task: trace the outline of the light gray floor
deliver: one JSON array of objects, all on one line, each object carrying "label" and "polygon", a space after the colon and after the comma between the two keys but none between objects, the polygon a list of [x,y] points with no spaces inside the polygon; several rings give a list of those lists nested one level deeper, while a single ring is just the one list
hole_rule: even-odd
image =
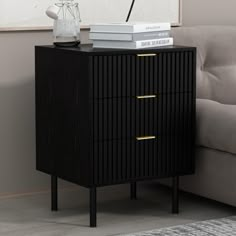
[{"label": "light gray floor", "polygon": [[181,192],[181,211],[179,215],[173,215],[170,213],[171,205],[170,191],[164,187],[159,186],[155,183],[143,183],[138,185],[138,200],[134,201],[129,200],[129,185],[107,187],[98,189],[98,227],[92,229],[88,227],[89,218],[88,209],[88,190],[81,188],[74,188],[60,191],[59,205],[60,209],[57,213],[50,212],[50,193],[45,193],[20,197],[0,199],[0,235],[3,236],[7,235],[12,236],[26,236],[31,235],[36,236],[62,236],[66,235],[73,236],[90,236],[111,235],[148,230],[209,219],[212,219],[236,215],[235,208],[196,197]]}]

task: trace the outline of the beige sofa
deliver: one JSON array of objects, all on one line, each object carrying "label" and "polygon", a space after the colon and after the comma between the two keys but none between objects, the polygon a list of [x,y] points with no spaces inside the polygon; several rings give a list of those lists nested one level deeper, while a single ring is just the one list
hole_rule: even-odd
[{"label": "beige sofa", "polygon": [[192,176],[188,176],[181,178],[181,188],[186,191],[190,192],[212,199],[228,204],[236,206],[236,27],[216,26],[201,26],[187,28],[183,27],[172,30],[176,45],[197,46],[197,109],[196,166],[196,174]]}]

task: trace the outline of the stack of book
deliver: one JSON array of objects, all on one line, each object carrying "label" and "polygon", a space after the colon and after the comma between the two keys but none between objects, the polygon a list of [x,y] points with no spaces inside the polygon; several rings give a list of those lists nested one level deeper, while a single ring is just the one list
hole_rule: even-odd
[{"label": "stack of book", "polygon": [[126,49],[138,49],[156,47],[173,45],[173,39],[170,35],[171,26],[170,23],[129,23],[106,24],[94,24],[90,26],[90,39],[93,40],[93,48],[103,48]]}]

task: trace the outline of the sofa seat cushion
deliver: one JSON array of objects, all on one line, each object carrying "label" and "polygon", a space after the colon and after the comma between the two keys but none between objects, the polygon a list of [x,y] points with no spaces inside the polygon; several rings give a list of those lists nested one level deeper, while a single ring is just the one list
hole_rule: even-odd
[{"label": "sofa seat cushion", "polygon": [[197,99],[197,129],[196,131],[197,135],[196,139],[197,145],[219,150],[222,151],[231,153],[236,154],[236,105],[227,105],[216,102],[211,100],[203,99]]}]

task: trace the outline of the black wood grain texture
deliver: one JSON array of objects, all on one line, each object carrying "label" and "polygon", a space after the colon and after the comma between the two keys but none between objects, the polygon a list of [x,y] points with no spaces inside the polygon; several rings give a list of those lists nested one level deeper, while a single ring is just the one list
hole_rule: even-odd
[{"label": "black wood grain texture", "polygon": [[[194,173],[194,156],[196,93],[196,49],[189,47],[170,47],[142,50],[103,50],[93,49],[88,44],[79,48],[58,48],[47,46],[36,47],[36,127],[37,169],[44,172],[87,187],[93,187],[132,182],[140,180],[168,177],[190,174]],[[136,139],[151,135],[154,139],[140,140]],[[136,96],[147,96],[148,94],[154,96],[146,99],[140,99]],[[157,54],[153,56],[137,56],[137,54],[148,54]]]},{"label": "black wood grain texture", "polygon": [[47,48],[36,48],[36,131],[37,169],[45,172],[82,185],[88,186],[90,182],[91,163],[90,159],[92,147],[90,143],[92,127],[90,123],[92,101],[89,100],[90,94],[89,74],[89,59],[87,56],[81,57],[77,54],[71,54],[70,52]]}]

